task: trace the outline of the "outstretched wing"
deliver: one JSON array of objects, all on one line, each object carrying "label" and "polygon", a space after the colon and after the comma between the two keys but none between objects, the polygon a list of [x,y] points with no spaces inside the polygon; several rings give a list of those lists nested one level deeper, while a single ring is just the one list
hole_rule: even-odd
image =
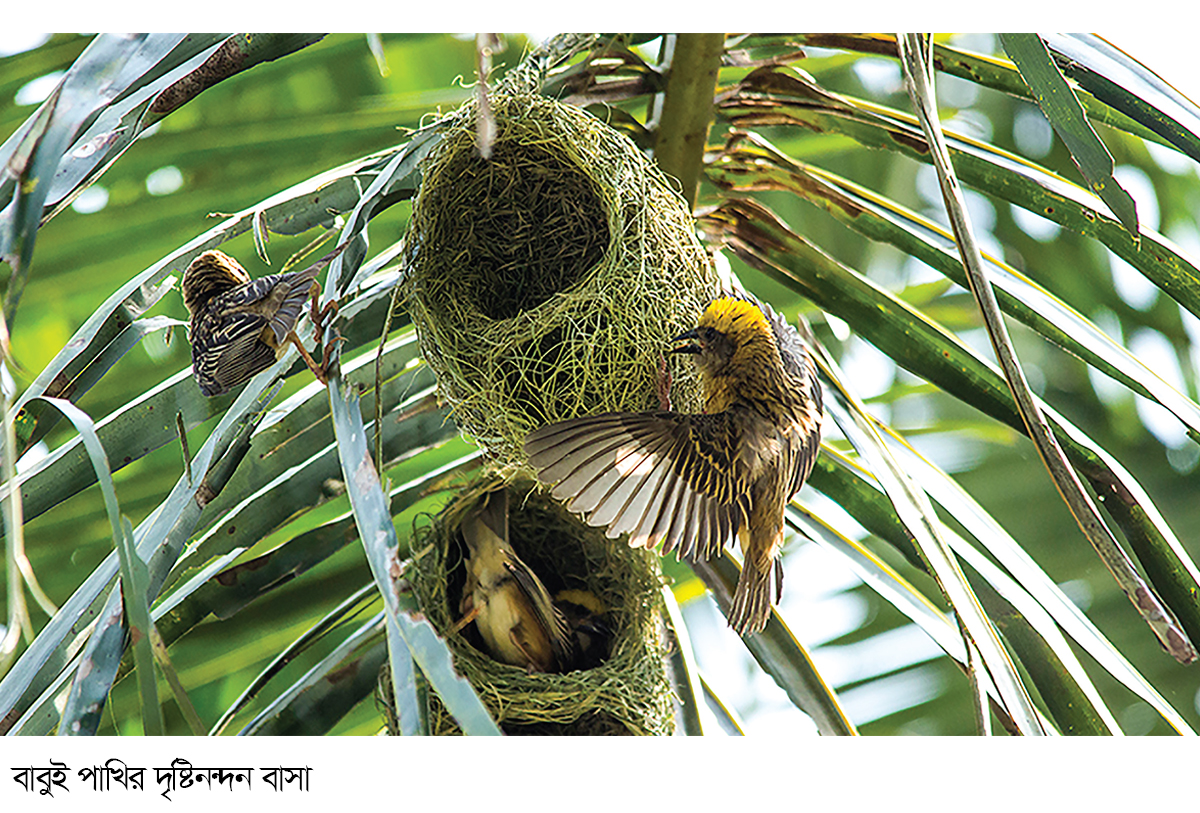
[{"label": "outstretched wing", "polygon": [[300,315],[313,287],[314,278],[320,269],[319,265],[315,265],[303,271],[281,275],[281,279],[276,290],[280,295],[280,303],[278,309],[270,316],[270,324],[277,343],[282,343],[286,335],[294,326]]},{"label": "outstretched wing", "polygon": [[320,271],[321,265],[317,264],[301,271],[269,275],[257,279],[238,291],[240,301],[233,305],[260,313],[271,329],[276,346],[281,345],[299,318],[310,294],[315,276]]},{"label": "outstretched wing", "polygon": [[610,413],[567,420],[532,431],[525,440],[525,450],[541,481],[552,486],[552,495],[593,526],[606,527],[610,539],[628,533],[630,545],[652,547],[662,540],[664,553],[677,549],[687,558],[707,557],[720,548],[746,520],[750,508],[745,463],[736,456],[737,443],[729,414],[645,413]]}]

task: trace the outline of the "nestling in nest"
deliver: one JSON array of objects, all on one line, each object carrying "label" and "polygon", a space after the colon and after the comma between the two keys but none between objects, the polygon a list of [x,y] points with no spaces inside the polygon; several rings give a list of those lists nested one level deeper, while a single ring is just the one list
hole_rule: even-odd
[{"label": "nestling in nest", "polygon": [[[601,531],[583,526],[555,501],[536,492],[528,480],[505,485],[502,477],[491,472],[467,487],[428,525],[417,528],[413,548],[425,551],[415,558],[409,576],[424,612],[437,629],[442,630],[455,657],[455,668],[471,682],[506,733],[664,734],[673,728],[671,691],[665,668],[666,647],[662,630],[660,589],[663,584],[657,558],[605,539]],[[471,591],[471,550],[463,529],[486,515],[490,523],[496,514],[486,507],[498,488],[505,490],[508,507],[508,545],[544,587],[571,634],[562,651],[570,652],[570,660],[535,663],[537,651],[527,645],[527,629],[508,638],[509,627],[488,620],[486,624],[502,627],[503,640],[498,648],[480,631],[477,615],[467,619],[477,599],[463,600]],[[458,730],[439,703],[431,701],[434,733],[454,733]]]}]

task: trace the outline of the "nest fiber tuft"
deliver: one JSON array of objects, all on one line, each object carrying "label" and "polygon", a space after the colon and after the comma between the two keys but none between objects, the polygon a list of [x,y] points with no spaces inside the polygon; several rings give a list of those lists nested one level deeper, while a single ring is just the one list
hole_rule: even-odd
[{"label": "nest fiber tuft", "polygon": [[[559,674],[537,673],[495,661],[485,649],[472,624],[447,637],[457,671],[469,681],[506,734],[647,735],[671,734],[673,727],[673,698],[666,668],[667,654],[661,610],[662,577],[658,557],[606,539],[601,531],[584,526],[555,501],[536,492],[529,481],[517,480],[509,485],[509,539],[516,552],[539,577],[553,596],[563,590],[587,591],[603,605],[603,620],[613,633],[604,661],[595,666]],[[414,537],[414,550],[419,552],[406,572],[424,614],[444,636],[459,617],[459,604],[465,580],[465,548],[459,526],[464,511],[501,479],[492,473],[466,489]],[[432,692],[429,715],[431,734],[457,734],[460,730]]]},{"label": "nest fiber tuft", "polygon": [[[523,465],[522,442],[528,430],[579,414],[657,408],[654,384],[658,362],[673,337],[690,328],[718,287],[716,276],[695,235],[692,216],[660,171],[624,136],[582,110],[535,95],[493,95],[496,135],[490,159],[479,157],[474,103],[468,103],[447,121],[443,139],[422,165],[423,183],[414,203],[406,244],[408,271],[404,298],[420,335],[423,355],[438,376],[440,390],[460,427],[484,446],[500,464]],[[691,364],[672,369],[678,409],[700,411]]]}]

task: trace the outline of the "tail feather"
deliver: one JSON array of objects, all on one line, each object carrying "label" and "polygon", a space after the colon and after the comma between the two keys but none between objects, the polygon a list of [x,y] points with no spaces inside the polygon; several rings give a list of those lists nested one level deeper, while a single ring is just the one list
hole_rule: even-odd
[{"label": "tail feather", "polygon": [[287,334],[299,319],[302,310],[315,286],[315,291],[319,294],[321,285],[316,282],[316,276],[350,245],[347,240],[303,270],[274,275],[268,278],[276,281],[272,285],[285,281],[289,286],[284,300],[270,321],[277,343],[281,345]]},{"label": "tail feather", "polygon": [[728,618],[729,624],[738,635],[744,636],[759,632],[766,626],[771,614],[771,592],[773,567],[760,571],[750,562],[746,562],[742,569]]},{"label": "tail feather", "polygon": [[276,284],[288,284],[287,292],[277,311],[271,316],[270,326],[274,333],[277,344],[282,344],[287,334],[297,322],[313,288],[316,276],[323,267],[318,263],[301,271],[275,275],[264,279],[271,279]]}]

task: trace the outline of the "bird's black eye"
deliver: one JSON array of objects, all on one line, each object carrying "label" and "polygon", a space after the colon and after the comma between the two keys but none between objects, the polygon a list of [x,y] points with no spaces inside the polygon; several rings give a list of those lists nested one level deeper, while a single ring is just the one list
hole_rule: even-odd
[{"label": "bird's black eye", "polygon": [[703,337],[706,342],[711,342],[715,338],[716,334],[715,329],[707,325],[703,330]]}]

